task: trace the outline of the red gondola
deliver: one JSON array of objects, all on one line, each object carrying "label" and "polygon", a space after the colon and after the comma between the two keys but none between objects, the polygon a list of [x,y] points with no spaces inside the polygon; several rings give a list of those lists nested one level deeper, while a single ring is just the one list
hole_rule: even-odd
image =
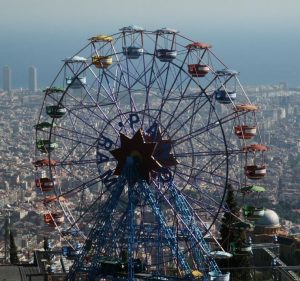
[{"label": "red gondola", "polygon": [[36,186],[36,187],[41,189],[43,192],[47,192],[51,191],[54,187],[56,183],[54,179],[46,178],[40,178],[35,180]]},{"label": "red gondola", "polygon": [[257,131],[257,127],[256,126],[240,125],[239,125],[234,127],[235,134],[237,135],[239,139],[250,139],[254,137],[256,135]]},{"label": "red gondola", "polygon": [[190,74],[194,77],[202,77],[206,76],[209,72],[209,67],[207,65],[197,64],[189,64],[188,66],[188,70],[189,74]]},{"label": "red gondola", "polygon": [[248,165],[244,167],[246,177],[250,179],[259,179],[263,178],[266,174],[266,166],[264,165]]}]

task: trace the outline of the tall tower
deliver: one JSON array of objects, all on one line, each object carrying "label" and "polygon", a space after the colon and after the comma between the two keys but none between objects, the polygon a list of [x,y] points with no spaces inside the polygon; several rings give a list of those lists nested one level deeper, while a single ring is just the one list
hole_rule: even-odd
[{"label": "tall tower", "polygon": [[9,92],[11,92],[11,68],[8,66],[4,66],[3,69],[3,90]]},{"label": "tall tower", "polygon": [[29,69],[29,90],[33,92],[36,92],[37,90],[37,71],[35,67],[34,66],[30,66]]}]

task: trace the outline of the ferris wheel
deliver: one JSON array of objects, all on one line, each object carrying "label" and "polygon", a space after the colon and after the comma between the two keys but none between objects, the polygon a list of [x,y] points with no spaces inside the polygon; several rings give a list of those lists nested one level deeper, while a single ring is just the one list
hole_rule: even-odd
[{"label": "ferris wheel", "polygon": [[45,90],[45,95],[36,130],[36,184],[44,203],[43,217],[45,224],[58,230],[68,247],[75,249],[79,242],[82,246],[68,275],[69,280],[75,280],[76,274],[86,270],[91,281],[100,276],[107,278],[112,271],[133,280],[137,274],[150,274],[156,276],[208,277],[224,278],[216,263],[211,246],[206,241],[205,237],[210,237],[220,249],[215,237],[217,224],[223,210],[223,201],[228,183],[240,188],[249,181],[263,177],[266,173],[264,163],[251,156],[255,152],[260,152],[260,147],[245,143],[258,137],[255,113],[257,107],[252,105],[238,79],[238,72],[228,68],[212,51],[211,45],[190,40],[173,29],[165,28],[151,31],[135,26],[129,26],[110,36],[98,35],[90,38],[88,44],[72,56],[63,60],[63,65],[50,87]]}]

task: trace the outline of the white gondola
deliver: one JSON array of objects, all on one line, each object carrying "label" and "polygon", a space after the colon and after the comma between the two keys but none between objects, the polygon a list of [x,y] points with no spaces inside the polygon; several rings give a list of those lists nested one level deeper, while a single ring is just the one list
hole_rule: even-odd
[{"label": "white gondola", "polygon": [[211,271],[210,273],[209,271],[209,280],[212,281],[229,281],[230,279],[230,275],[229,271],[228,273],[223,273],[215,271]]}]

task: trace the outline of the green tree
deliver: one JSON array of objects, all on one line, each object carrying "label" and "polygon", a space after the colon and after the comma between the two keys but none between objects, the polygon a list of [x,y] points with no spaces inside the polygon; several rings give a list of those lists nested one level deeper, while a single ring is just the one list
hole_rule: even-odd
[{"label": "green tree", "polygon": [[[247,231],[242,229],[239,230],[231,228],[231,225],[235,223],[241,222],[240,213],[240,208],[236,199],[234,191],[231,185],[227,186],[226,202],[226,206],[227,210],[224,214],[222,219],[222,223],[220,229],[221,240],[221,244],[224,250],[233,254],[233,257],[225,261],[221,261],[220,264],[221,267],[237,267],[235,268],[244,267],[250,267],[251,265],[250,258],[252,257],[249,255],[239,255],[232,252],[231,245],[234,244],[238,246],[247,241]],[[243,281],[251,280],[251,270],[246,269],[240,270],[231,270],[231,280],[245,280]]]},{"label": "green tree", "polygon": [[10,236],[9,234],[10,240],[10,263],[13,264],[18,264],[19,262],[19,260],[17,252],[17,247],[15,243],[14,237],[12,231],[10,231]]},{"label": "green tree", "polygon": [[43,247],[45,252],[44,253],[44,257],[49,263],[51,259],[51,255],[49,251],[51,250],[49,246],[49,239],[46,237],[44,237]]},{"label": "green tree", "polygon": [[119,256],[122,262],[128,262],[128,251],[126,250],[121,250],[120,255],[121,256]]},{"label": "green tree", "polygon": [[230,243],[233,241],[234,237],[234,233],[231,231],[230,226],[232,224],[240,221],[239,217],[240,215],[240,209],[238,206],[234,193],[234,191],[230,183],[227,187],[226,202],[225,200],[226,204],[227,211],[224,213],[220,229],[221,240],[221,244],[224,250],[229,251],[230,249]]},{"label": "green tree", "polygon": [[300,265],[300,249],[296,249],[294,252],[295,264],[296,265]]},{"label": "green tree", "polygon": [[43,245],[44,251],[48,251],[49,249],[49,241],[47,237],[44,237],[44,240]]}]

